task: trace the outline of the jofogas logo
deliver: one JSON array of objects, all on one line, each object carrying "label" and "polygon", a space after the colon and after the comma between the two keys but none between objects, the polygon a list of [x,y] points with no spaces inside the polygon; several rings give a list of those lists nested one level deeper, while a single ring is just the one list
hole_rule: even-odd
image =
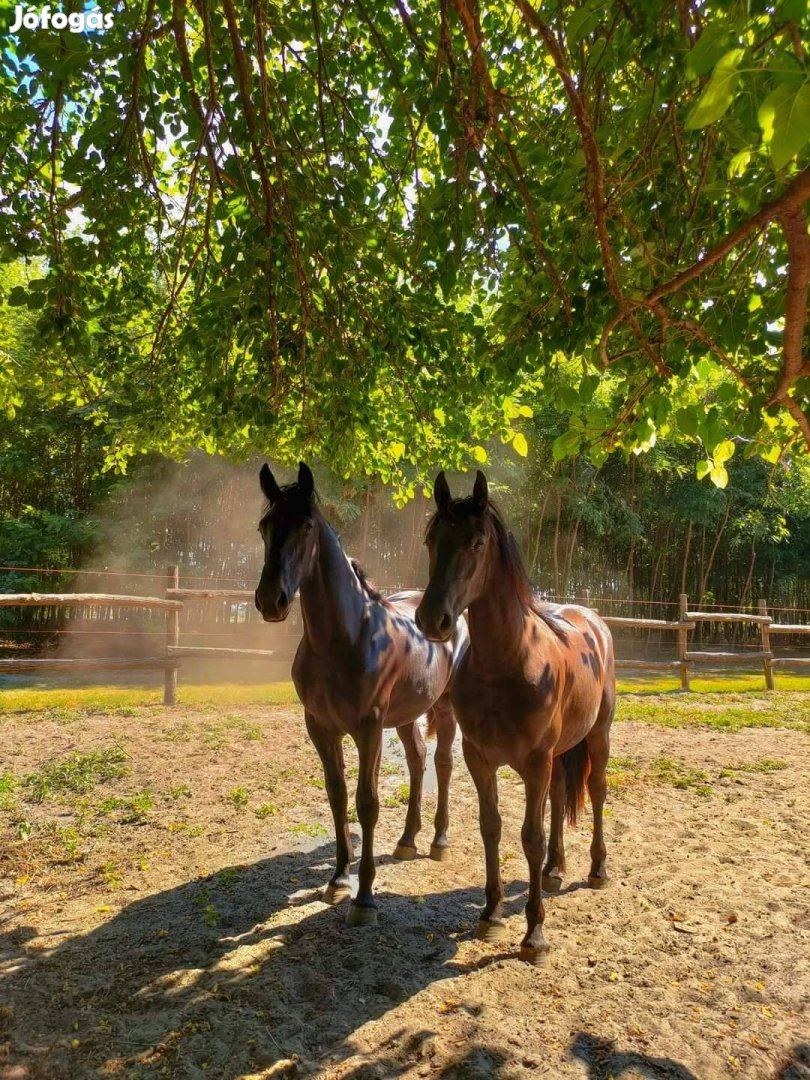
[{"label": "jofogas logo", "polygon": [[38,9],[29,7],[25,10],[22,5],[16,5],[14,11],[14,20],[9,33],[16,33],[22,28],[29,30],[68,30],[75,33],[111,28],[113,21],[112,13],[102,13],[98,6],[91,9],[68,13],[58,10],[53,11],[47,5]]}]

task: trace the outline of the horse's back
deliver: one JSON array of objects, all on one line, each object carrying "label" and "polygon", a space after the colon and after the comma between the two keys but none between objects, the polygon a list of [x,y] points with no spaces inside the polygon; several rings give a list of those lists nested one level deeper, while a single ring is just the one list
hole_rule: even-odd
[{"label": "horse's back", "polygon": [[583,642],[589,649],[595,649],[604,668],[612,667],[613,657],[613,645],[611,633],[607,625],[596,611],[580,605],[540,604],[538,608],[538,614],[552,629],[565,646],[576,648]]}]

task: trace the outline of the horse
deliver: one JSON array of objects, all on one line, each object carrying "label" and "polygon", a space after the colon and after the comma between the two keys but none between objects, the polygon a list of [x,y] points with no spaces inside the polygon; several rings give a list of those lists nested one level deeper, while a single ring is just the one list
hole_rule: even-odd
[{"label": "horse", "polygon": [[[545,913],[541,891],[559,892],[566,867],[563,834],[564,818],[573,824],[583,809],[586,783],[594,812],[589,885],[598,889],[608,883],[603,825],[610,729],[615,707],[615,666],[611,632],[595,612],[580,606],[543,604],[536,599],[515,541],[497,507],[490,501],[486,477],[478,470],[471,497],[453,499],[443,471],[433,485],[436,510],[425,533],[429,554],[429,582],[416,613],[416,623],[432,641],[443,642],[452,634],[459,613],[468,610],[470,645],[460,663],[451,690],[452,704],[461,730],[463,754],[478,793],[480,825],[486,859],[486,903],[479,919],[478,938],[491,942],[506,933],[501,915],[503,896],[498,850],[501,833],[496,771],[501,765],[510,765],[524,781],[526,802],[521,841],[529,870],[527,929],[520,948],[520,958],[537,965],[549,950],[542,932]],[[549,791],[551,796],[550,842],[546,853],[543,818]]]},{"label": "horse", "polygon": [[295,594],[299,591],[304,632],[292,666],[292,678],[305,712],[306,727],[321,761],[336,834],[336,869],[322,897],[334,905],[350,897],[350,867],[355,854],[348,826],[343,737],[352,737],[360,754],[356,806],[362,834],[358,892],[348,908],[347,921],[352,927],[377,923],[377,911],[372,889],[375,874],[373,842],[379,812],[378,777],[384,728],[396,728],[405,750],[410,782],[406,821],[393,857],[404,860],[416,858],[416,836],[421,826],[421,799],[426,749],[416,718],[428,713],[428,735],[435,731],[437,742],[434,760],[439,788],[430,857],[441,862],[448,856],[449,794],[456,723],[448,693],[455,670],[470,641],[464,619],[458,618],[439,645],[429,641],[416,625],[415,614],[421,592],[402,592],[386,599],[371,586],[358,564],[346,557],[337,534],[320,511],[311,470],[301,461],[296,482],[280,487],[266,463],[260,471],[260,486],[268,502],[258,527],[264,544],[264,563],[255,593],[255,604],[266,623],[286,620]]}]

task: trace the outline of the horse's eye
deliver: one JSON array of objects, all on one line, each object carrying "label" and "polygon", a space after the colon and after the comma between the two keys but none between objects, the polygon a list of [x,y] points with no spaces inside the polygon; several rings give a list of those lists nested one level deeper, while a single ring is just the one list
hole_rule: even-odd
[{"label": "horse's eye", "polygon": [[314,527],[314,522],[310,521],[306,521],[303,526],[304,532],[308,533],[312,531]]},{"label": "horse's eye", "polygon": [[484,540],[482,537],[478,537],[473,541],[472,548],[474,551],[478,551],[482,549],[484,545]]}]

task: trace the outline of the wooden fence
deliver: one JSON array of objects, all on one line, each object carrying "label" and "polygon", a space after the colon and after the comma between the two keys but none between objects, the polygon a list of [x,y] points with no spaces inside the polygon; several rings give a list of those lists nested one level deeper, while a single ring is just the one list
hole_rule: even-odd
[{"label": "wooden fence", "polygon": [[[154,657],[0,659],[0,674],[9,674],[51,671],[160,669],[164,671],[164,705],[176,704],[179,669],[184,658],[265,660],[279,656],[275,650],[195,646],[181,645],[180,640],[180,614],[191,602],[217,600],[253,603],[253,591],[180,588],[178,567],[168,568],[165,597],[156,597],[94,593],[40,594],[0,594],[0,607],[26,606],[138,608],[166,613],[165,649]],[[782,624],[773,622],[764,600],[759,600],[757,613],[704,611],[689,611],[687,594],[681,594],[678,620],[603,616],[605,623],[614,628],[656,630],[675,633],[675,656],[669,660],[627,659],[617,657],[617,667],[678,672],[682,689],[690,690],[690,667],[700,664],[762,664],[766,688],[774,690],[774,666],[810,666],[810,657],[775,657],[771,649],[771,635],[810,635],[810,624]],[[689,651],[689,634],[700,622],[750,624],[759,630],[759,648],[755,651]]]}]

